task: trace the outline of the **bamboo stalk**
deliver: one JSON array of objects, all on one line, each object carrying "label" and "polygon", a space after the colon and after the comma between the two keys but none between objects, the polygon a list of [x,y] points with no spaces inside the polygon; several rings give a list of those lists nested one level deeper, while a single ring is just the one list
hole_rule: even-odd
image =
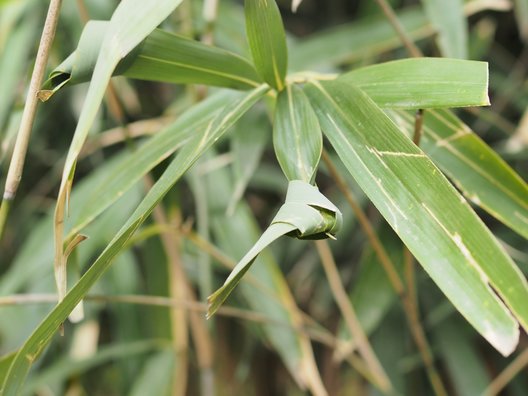
[{"label": "bamboo stalk", "polygon": [[45,72],[51,46],[56,32],[62,0],[51,0],[44,25],[37,53],[34,67],[30,83],[19,129],[16,140],[6,180],[0,211],[0,239],[1,239],[10,207],[10,203],[15,197],[21,180],[31,132],[36,114],[38,99],[37,95],[39,91]]}]

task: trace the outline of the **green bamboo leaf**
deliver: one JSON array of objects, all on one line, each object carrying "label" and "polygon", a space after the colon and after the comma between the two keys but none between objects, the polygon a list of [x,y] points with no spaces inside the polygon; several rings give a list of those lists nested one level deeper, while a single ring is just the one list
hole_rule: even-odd
[{"label": "green bamboo leaf", "polygon": [[[421,142],[421,147],[463,193],[466,198],[486,211],[524,237],[528,239],[528,186],[519,175],[466,125],[449,110],[430,110],[425,113],[424,120],[424,132]],[[403,111],[389,113],[393,119],[411,134],[414,128],[414,116]]]},{"label": "green bamboo leaf", "polygon": [[209,305],[206,317],[211,317],[224,302],[256,259],[259,253],[275,240],[284,235],[292,236],[301,239],[320,239],[334,236],[341,226],[342,222],[341,212],[325,197],[319,191],[316,187],[298,179],[289,182],[287,195],[285,201],[272,221],[270,225],[255,244],[238,263],[226,280],[223,286],[208,298]]},{"label": "green bamboo leaf", "polygon": [[78,207],[70,214],[66,224],[67,231],[66,239],[79,232],[95,218],[119,198],[123,193],[127,191],[147,173],[189,141],[195,132],[204,128],[223,108],[228,103],[236,99],[236,94],[225,91],[216,93],[184,112],[175,122],[156,134],[134,151],[126,154],[116,163],[106,169],[102,178],[96,183],[92,184],[90,189],[79,196],[72,192],[76,197],[71,199],[71,205]]},{"label": "green bamboo leaf", "polygon": [[287,50],[285,33],[279,9],[275,0],[245,0],[245,5],[246,27],[248,40],[256,69],[264,80],[271,86],[279,91],[283,89],[287,68],[287,60],[288,54]]},{"label": "green bamboo leaf", "polygon": [[[226,210],[226,214],[232,214],[239,202],[242,198],[249,182],[258,167],[263,154],[268,142],[270,133],[270,125],[268,117],[264,112],[252,112],[238,122],[231,136],[231,150],[234,158],[232,167],[235,180],[234,186],[231,194],[231,198]],[[247,132],[251,129],[251,133]]]},{"label": "green bamboo leaf", "polygon": [[[256,88],[261,80],[254,68],[247,60],[235,54],[219,48],[214,47],[177,35],[162,30],[156,29],[137,47],[121,60],[114,70],[113,75],[122,75],[130,78],[153,81],[160,81],[172,83],[194,83],[240,89]],[[89,81],[94,70],[98,54],[110,25],[107,21],[89,21],[85,27],[76,50],[56,68],[52,71],[49,78],[44,85],[44,89],[50,91],[43,91],[47,98],[66,84],[75,84]]]},{"label": "green bamboo leaf", "polygon": [[203,153],[209,148],[258,100],[269,90],[268,86],[262,86],[242,96],[236,101],[231,103],[221,112],[202,130],[196,131],[192,139],[181,150],[127,221],[106,248],[76,284],[36,329],[20,349],[11,365],[3,386],[0,390],[0,394],[10,396],[18,393],[24,381],[33,362],[37,359],[58,329],[78,303],[84,297],[91,287],[102,275],[108,269],[116,255],[125,247],[128,241],[149,215],[162,198]]},{"label": "green bamboo leaf", "polygon": [[60,302],[66,293],[66,264],[63,253],[64,246],[64,221],[68,198],[73,181],[77,159],[98,111],[108,83],[118,63],[180,4],[182,0],[161,0],[154,2],[144,2],[140,0],[123,0],[117,7],[112,17],[99,52],[94,69],[93,76],[67,156],[62,175],[55,212],[55,249],[54,270]]},{"label": "green bamboo leaf", "polygon": [[468,32],[467,21],[463,11],[464,0],[422,0],[423,5],[430,20],[438,33],[438,43],[442,54],[446,57],[466,59],[467,57],[467,40]]},{"label": "green bamboo leaf", "polygon": [[477,106],[489,105],[488,89],[488,66],[486,62],[468,61],[456,59],[434,58],[421,58],[417,59],[407,59],[388,62],[362,68],[343,74],[338,80],[354,84],[368,94],[380,107],[418,109],[444,107]]},{"label": "green bamboo leaf", "polygon": [[322,152],[322,133],[316,116],[307,98],[301,88],[294,85],[288,85],[285,90],[280,92],[277,100],[274,124],[273,141],[276,156],[283,171],[289,180],[302,180],[309,183],[313,181]]},{"label": "green bamboo leaf", "polygon": [[[313,82],[307,86],[307,93],[318,116],[324,132],[348,170],[439,287],[461,313],[491,345],[504,355],[510,354],[517,344],[519,333],[517,323],[508,310],[506,305],[524,328],[528,328],[528,286],[526,280],[493,236],[464,200],[422,151],[413,144],[369,97],[358,88],[336,82]],[[492,287],[500,297],[493,292]]]}]

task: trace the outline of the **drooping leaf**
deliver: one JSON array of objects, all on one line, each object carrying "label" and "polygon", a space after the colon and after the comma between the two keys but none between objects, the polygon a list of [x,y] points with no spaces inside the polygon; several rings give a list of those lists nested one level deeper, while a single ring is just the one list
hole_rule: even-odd
[{"label": "drooping leaf", "polygon": [[236,95],[229,92],[218,92],[184,112],[175,122],[156,134],[132,152],[127,154],[116,164],[106,171],[106,177],[101,178],[97,184],[93,185],[90,190],[71,203],[79,206],[71,215],[66,223],[72,227],[67,228],[67,238],[80,231],[98,215],[158,164],[167,158],[189,141],[197,130],[201,130],[221,111],[225,104],[236,99]]},{"label": "drooping leaf", "polygon": [[[173,83],[193,83],[241,89],[253,88],[259,85],[260,79],[252,65],[245,59],[228,51],[158,29],[148,35],[142,43],[119,62],[113,74],[141,80],[158,81]],[[89,81],[94,70],[98,54],[109,27],[109,22],[103,21],[90,21],[85,27],[81,36],[77,49],[60,65],[52,72],[44,87],[55,92],[66,84],[75,84]]]},{"label": "drooping leaf", "polygon": [[[346,86],[336,82],[315,82],[307,85],[307,93],[318,116],[324,132],[348,170],[439,287],[468,321],[502,354],[509,355],[517,344],[519,333],[516,319],[528,329],[528,288],[526,280],[511,259],[465,201],[421,150],[414,145],[364,92],[351,85]],[[501,296],[500,300],[491,287]],[[508,307],[515,317],[510,314]]]},{"label": "drooping leaf", "polygon": [[249,43],[255,66],[264,81],[279,91],[284,88],[288,56],[285,33],[279,9],[275,0],[245,0],[246,29]]},{"label": "drooping leaf", "polygon": [[178,154],[114,238],[77,283],[36,329],[20,349],[10,367],[8,374],[0,391],[2,395],[15,395],[23,384],[31,366],[51,340],[61,323],[65,321],[67,317],[92,286],[110,266],[113,260],[134,233],[142,224],[163,197],[190,166],[212,145],[257,101],[267,92],[268,87],[262,86],[244,95],[236,101],[231,103],[204,128],[197,132]]},{"label": "drooping leaf", "polygon": [[438,33],[438,43],[443,56],[447,57],[464,59],[467,58],[467,30],[468,30],[466,18],[463,11],[464,0],[422,0],[423,5],[430,20]]},{"label": "drooping leaf", "polygon": [[275,240],[284,235],[289,235],[301,239],[319,239],[331,237],[338,231],[342,223],[341,212],[325,197],[319,191],[316,187],[298,179],[289,182],[288,191],[285,201],[272,221],[270,225],[255,244],[238,263],[226,280],[223,286],[208,298],[209,305],[207,316],[211,317],[227,298],[253,263],[259,253]]},{"label": "drooping leaf", "polygon": [[322,152],[322,133],[316,116],[307,98],[301,88],[294,85],[289,85],[279,93],[277,100],[274,123],[273,142],[276,156],[283,171],[289,180],[302,180],[309,183],[313,181]]},{"label": "drooping leaf", "polygon": [[392,61],[354,70],[341,76],[339,80],[356,85],[369,95],[380,107],[418,109],[445,107],[476,106],[490,105],[487,91],[488,77],[488,67],[486,62],[466,61],[457,59],[435,58],[417,58]]},{"label": "drooping leaf", "polygon": [[182,0],[161,0],[154,2],[144,2],[140,0],[123,0],[117,7],[112,17],[97,57],[92,79],[68,153],[64,167],[56,205],[54,235],[55,233],[55,249],[54,270],[60,302],[66,293],[66,262],[63,254],[64,244],[63,232],[66,207],[73,180],[77,159],[98,111],[108,83],[118,63],[153,30],[180,4]]},{"label": "drooping leaf", "polygon": [[[265,335],[266,342],[273,346],[294,378],[301,388],[306,388],[314,394],[326,394],[318,371],[310,341],[307,335],[297,330],[298,326],[303,326],[303,319],[287,282],[274,256],[269,250],[264,250],[256,259],[255,264],[248,271],[247,276],[252,282],[241,282],[238,287],[245,301],[254,312],[263,314],[271,319],[256,330]],[[207,177],[209,191],[215,192],[209,198],[212,232],[220,248],[231,257],[242,257],[258,239],[261,232],[256,219],[252,214],[250,207],[242,200],[231,214],[226,214],[226,207],[235,179],[230,180],[227,169],[217,169]],[[289,323],[292,327],[277,325],[277,323]]]},{"label": "drooping leaf", "polygon": [[[424,113],[424,133],[420,144],[422,148],[439,167],[447,174],[468,200],[479,206],[524,237],[528,238],[528,186],[525,181],[465,124],[451,112],[447,110],[430,110]],[[391,113],[393,119],[410,133],[414,127],[414,115],[401,111]]]}]

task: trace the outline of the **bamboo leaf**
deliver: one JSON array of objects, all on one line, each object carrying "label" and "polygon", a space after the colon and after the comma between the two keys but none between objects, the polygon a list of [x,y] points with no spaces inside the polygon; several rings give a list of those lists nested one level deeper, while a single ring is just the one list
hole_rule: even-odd
[{"label": "bamboo leaf", "polygon": [[288,85],[285,90],[280,92],[277,100],[274,124],[273,142],[276,156],[283,171],[289,180],[302,180],[309,183],[313,181],[322,152],[322,135],[317,118],[307,98],[301,89],[294,85]]},{"label": "bamboo leaf", "polygon": [[[141,80],[158,81],[173,83],[193,83],[241,89],[255,88],[261,81],[253,66],[245,59],[231,52],[204,44],[163,30],[156,29],[136,48],[120,61],[113,74]],[[107,21],[89,21],[85,27],[81,36],[77,49],[51,73],[49,78],[44,85],[47,98],[65,85],[85,82],[90,80],[96,64],[98,54],[110,25]]]},{"label": "bamboo leaf", "polygon": [[463,0],[422,0],[423,5],[430,20],[438,33],[438,43],[443,56],[447,57],[464,59],[467,58],[467,32],[468,28],[463,8],[464,3]]},{"label": "bamboo leaf", "polygon": [[[231,136],[231,150],[234,158],[232,167],[234,176],[236,181],[232,189],[231,198],[226,210],[227,215],[232,214],[239,202],[242,198],[248,183],[258,167],[263,154],[268,142],[270,133],[270,126],[268,116],[263,112],[252,112],[242,119],[237,124],[234,131]],[[247,132],[251,129],[251,133]]]},{"label": "bamboo leaf", "polygon": [[67,231],[66,238],[70,237],[81,230],[120,197],[124,192],[129,190],[143,176],[189,141],[197,130],[201,130],[218,115],[226,103],[236,100],[236,95],[229,92],[218,92],[184,112],[175,122],[156,134],[133,152],[126,154],[115,164],[107,169],[104,176],[86,192],[72,201],[72,205],[77,205],[76,209],[71,215],[66,225],[71,225]]},{"label": "bamboo leaf", "polygon": [[[420,144],[422,148],[463,193],[466,198],[486,211],[524,237],[528,239],[528,186],[521,177],[466,125],[451,112],[447,110],[430,110],[425,113],[424,124],[424,134]],[[391,113],[392,118],[410,133],[414,127],[413,115],[402,111]]]},{"label": "bamboo leaf", "polygon": [[120,2],[114,13],[100,49],[94,69],[93,76],[67,156],[63,171],[55,212],[55,254],[54,265],[59,301],[63,298],[66,292],[66,265],[63,254],[63,242],[64,222],[66,207],[74,176],[77,159],[94,120],[104,95],[106,87],[117,64],[180,4],[181,0],[162,0],[146,3],[140,0],[125,0]]},{"label": "bamboo leaf", "polygon": [[17,394],[25,379],[31,366],[51,340],[60,325],[93,285],[109,267],[115,257],[126,245],[128,240],[147,218],[157,204],[176,182],[208,148],[212,146],[247,110],[267,92],[268,86],[262,86],[244,95],[236,101],[230,104],[220,113],[203,129],[195,132],[192,140],[184,146],[118,233],[77,283],[36,329],[20,349],[11,365],[6,379],[0,393],[9,396]]},{"label": "bamboo leaf", "polygon": [[275,0],[245,0],[245,10],[247,35],[255,66],[264,81],[279,91],[283,89],[287,68],[287,59],[288,55],[287,50],[285,33],[279,9]]},{"label": "bamboo leaf", "polygon": [[[506,305],[524,328],[528,328],[528,288],[526,280],[509,257],[465,201],[442,175],[425,154],[410,141],[369,97],[358,88],[333,82],[319,83],[314,82],[307,86],[307,93],[318,116],[325,134],[348,170],[434,281],[462,314],[492,346],[504,355],[510,354],[516,346],[519,335],[517,323],[508,310]],[[492,287],[500,297],[494,294]]]},{"label": "bamboo leaf", "polygon": [[223,286],[208,298],[209,305],[207,316],[210,318],[224,302],[256,259],[259,253],[274,241],[285,234],[301,239],[320,239],[334,236],[341,226],[342,222],[341,212],[325,197],[321,194],[317,188],[303,181],[294,180],[289,182],[287,195],[284,203],[269,226],[256,243],[239,262],[226,280]]},{"label": "bamboo leaf", "polygon": [[418,109],[444,107],[477,106],[490,105],[487,91],[488,81],[488,66],[486,62],[468,61],[456,59],[434,58],[420,58],[393,61],[357,69],[342,75],[339,80],[356,85],[366,93],[381,107]]}]

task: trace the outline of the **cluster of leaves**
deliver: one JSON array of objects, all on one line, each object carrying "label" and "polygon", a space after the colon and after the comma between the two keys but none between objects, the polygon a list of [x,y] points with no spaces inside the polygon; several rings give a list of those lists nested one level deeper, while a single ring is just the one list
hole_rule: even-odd
[{"label": "cluster of leaves", "polygon": [[[90,21],[85,25],[75,50],[51,73],[40,94],[50,114],[62,95],[78,95],[81,83],[90,82],[64,163],[54,210],[33,227],[0,281],[0,292],[8,303],[25,296],[8,296],[25,290],[38,301],[59,301],[50,312],[30,306],[2,308],[3,357],[0,361],[1,392],[11,395],[47,386],[60,389],[76,374],[126,356],[128,361],[115,368],[120,376],[138,379],[132,383],[113,384],[113,391],[184,394],[190,376],[189,333],[193,341],[203,394],[211,394],[214,386],[229,389],[229,374],[216,369],[221,359],[248,369],[247,355],[264,340],[282,360],[297,385],[321,396],[327,393],[318,370],[311,340],[322,341],[335,356],[353,366],[351,384],[360,376],[382,393],[405,392],[410,375],[388,367],[409,357],[409,347],[400,341],[411,333],[435,393],[446,392],[432,360],[434,356],[444,362],[447,377],[460,395],[483,391],[491,381],[472,346],[476,333],[504,356],[512,355],[528,326],[528,285],[525,275],[468,202],[472,202],[519,236],[506,233],[510,246],[528,235],[528,187],[521,177],[448,108],[488,105],[488,66],[485,62],[446,58],[419,58],[390,61],[339,73],[341,66],[368,62],[401,46],[386,19],[343,27],[288,44],[279,8],[274,0],[245,0],[244,14],[235,3],[220,6],[217,20],[190,17],[202,4],[198,1],[164,0],[153,2],[122,0],[115,9],[90,3],[99,13],[112,13],[108,21]],[[436,31],[442,55],[467,58],[467,27],[461,2],[455,1],[444,13],[435,0],[400,12],[398,22],[412,39],[426,38]],[[130,80],[118,79],[120,98],[106,89],[113,75],[131,79],[186,85],[175,91],[162,119],[128,122],[122,112],[132,117],[137,102],[148,99],[141,87],[162,93],[162,85],[131,85]],[[30,369],[58,332],[68,319],[101,318],[101,306],[92,306],[91,299],[167,306],[163,312],[110,305],[111,326],[87,320],[65,331],[72,357],[49,350],[47,363],[27,379]],[[5,5],[9,31],[2,51],[28,47],[35,34],[31,1]],[[245,317],[251,343],[239,357],[234,357],[238,339],[214,342],[223,327],[216,320],[210,329],[205,323],[205,312]],[[19,73],[30,54],[16,50],[17,56],[0,65],[0,79]],[[325,252],[329,245],[344,267],[336,285]],[[213,293],[223,275],[215,278],[211,258],[233,268],[225,283]],[[11,102],[0,102],[0,125],[18,121]],[[419,307],[429,313],[424,320],[436,347],[429,351],[418,317]],[[109,125],[112,116],[121,127],[90,138],[94,124]],[[367,219],[360,208],[372,202],[385,221]],[[412,112],[425,110],[422,139],[413,142],[410,136],[422,128]],[[413,261],[402,262],[407,248],[422,266],[415,286]],[[176,27],[183,33],[200,32],[217,46],[169,31]],[[343,314],[344,321],[335,335],[324,326]],[[474,370],[470,385],[457,369],[466,364]],[[95,349],[80,358],[78,336]],[[98,337],[108,332],[116,345],[98,346]],[[341,298],[340,283],[351,277],[349,297]],[[327,314],[333,293],[342,313]],[[115,139],[124,143],[119,150],[99,149]],[[323,260],[330,287],[313,264]],[[54,188],[59,174],[52,167],[47,185]],[[316,241],[317,251],[304,241],[286,241],[285,236]],[[264,232],[258,232],[257,220],[269,224],[270,213],[276,213]],[[136,145],[134,139],[151,130],[156,133]],[[53,274],[59,297],[34,294],[53,291]],[[87,173],[72,187],[77,167]],[[227,301],[246,306],[247,311],[221,305]],[[517,6],[521,30],[525,27],[522,5]],[[88,293],[96,284],[103,288],[103,296]],[[93,146],[90,167],[82,152]],[[109,116],[99,110],[106,93]],[[77,276],[69,263],[81,265],[83,276]],[[217,344],[230,349],[232,356],[223,357]],[[197,229],[180,219],[193,215]],[[409,333],[400,333],[405,317],[409,323]],[[165,20],[175,13],[183,17],[181,21]],[[276,240],[274,254],[263,250]],[[372,334],[373,350],[363,333]],[[352,190],[362,198],[359,205],[352,196]],[[508,141],[519,142],[522,130]],[[373,250],[361,237],[365,231]],[[264,203],[260,194],[272,194]],[[240,260],[236,266],[225,256]],[[9,132],[3,139],[10,147]],[[185,197],[190,191],[194,205]],[[338,241],[320,242],[329,237]]]}]

